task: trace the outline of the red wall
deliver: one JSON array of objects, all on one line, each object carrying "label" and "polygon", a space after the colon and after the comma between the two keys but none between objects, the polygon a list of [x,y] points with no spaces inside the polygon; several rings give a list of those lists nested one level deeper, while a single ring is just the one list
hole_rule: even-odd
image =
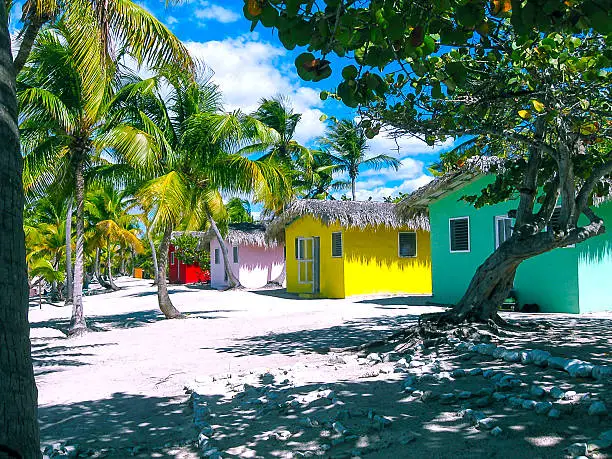
[{"label": "red wall", "polygon": [[173,258],[173,254],[175,251],[174,245],[170,244],[168,252],[169,274],[169,282],[172,283],[187,284],[199,282],[206,282],[210,281],[210,273],[208,270],[204,271],[197,265],[187,265],[179,261],[178,258]]}]

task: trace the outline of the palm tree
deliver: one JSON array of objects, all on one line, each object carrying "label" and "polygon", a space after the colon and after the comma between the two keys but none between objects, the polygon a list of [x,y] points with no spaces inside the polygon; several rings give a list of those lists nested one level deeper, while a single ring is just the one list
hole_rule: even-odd
[{"label": "palm tree", "polygon": [[372,157],[366,158],[366,153],[368,149],[367,140],[363,127],[351,120],[341,120],[328,128],[327,135],[321,140],[321,144],[330,152],[330,159],[334,163],[336,171],[348,173],[350,179],[352,194],[352,200],[356,201],[356,181],[362,167],[372,167],[378,170],[384,167],[391,167],[397,170],[401,164],[399,160],[390,156],[382,154]]},{"label": "palm tree", "polygon": [[144,185],[138,194],[144,207],[151,212],[153,227],[159,227],[163,235],[158,251],[158,298],[161,310],[169,318],[180,316],[167,294],[166,275],[167,252],[172,230],[180,225],[184,229],[200,229],[207,224],[213,230],[221,246],[225,261],[225,268],[230,286],[239,287],[239,282],[231,270],[227,248],[216,221],[227,219],[227,211],[222,201],[221,192],[252,194],[255,200],[264,201],[269,205],[276,204],[275,197],[281,197],[291,192],[291,188],[281,168],[269,159],[253,160],[244,157],[240,152],[257,142],[269,142],[270,132],[260,121],[239,112],[221,113],[220,93],[206,78],[199,82],[193,82],[167,69],[161,76],[171,89],[169,96],[162,97],[155,85],[142,82],[139,86],[151,89],[141,96],[141,109],[131,113],[131,119],[156,130],[166,156],[159,166],[159,173]]},{"label": "palm tree", "polygon": [[253,218],[251,210],[251,206],[248,200],[235,197],[229,199],[225,205],[228,216],[229,223],[253,222]]},{"label": "palm tree", "polygon": [[[76,234],[73,297],[73,309],[69,331],[70,335],[80,334],[87,330],[83,309],[82,292],[84,272],[84,208],[87,171],[100,162],[102,152],[117,159],[136,162],[142,157],[152,155],[151,151],[157,151],[157,145],[152,137],[135,127],[123,122],[116,122],[109,116],[117,96],[115,92],[118,79],[117,65],[109,62],[102,66],[98,57],[103,53],[102,43],[92,41],[84,32],[96,27],[83,19],[82,28],[68,27],[61,21],[56,27],[40,34],[32,52],[30,64],[18,75],[18,94],[23,120],[20,127],[24,157],[24,184],[26,188],[47,189],[73,189],[75,198]],[[84,59],[91,59],[90,63],[84,65]]]}]

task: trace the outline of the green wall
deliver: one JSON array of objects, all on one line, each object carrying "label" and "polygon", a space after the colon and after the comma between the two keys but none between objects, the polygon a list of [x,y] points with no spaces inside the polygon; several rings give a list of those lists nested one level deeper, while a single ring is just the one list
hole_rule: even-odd
[{"label": "green wall", "polygon": [[[453,304],[460,300],[476,270],[495,249],[495,216],[507,215],[510,209],[516,208],[518,202],[512,201],[476,209],[468,203],[460,200],[461,196],[478,194],[495,177],[490,176],[479,179],[431,204],[430,209],[432,260],[433,300],[445,304]],[[542,255],[522,263],[518,270],[515,285],[520,303],[537,303],[543,312],[579,312],[578,265],[578,248],[562,248]],[[449,218],[470,216],[470,253],[450,253],[449,230]]]},{"label": "green wall", "polygon": [[607,310],[612,310],[612,202],[608,202],[595,209],[597,214],[607,223],[608,232],[591,239],[585,243],[577,245],[578,257],[579,283],[579,292],[581,312],[587,312]]}]

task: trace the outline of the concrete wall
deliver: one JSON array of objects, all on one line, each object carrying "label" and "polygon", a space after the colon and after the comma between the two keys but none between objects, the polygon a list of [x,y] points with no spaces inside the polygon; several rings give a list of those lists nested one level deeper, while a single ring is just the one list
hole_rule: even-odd
[{"label": "concrete wall", "polygon": [[[495,249],[495,216],[507,215],[509,210],[517,207],[517,201],[510,201],[477,209],[459,198],[465,195],[476,195],[495,178],[490,176],[481,178],[431,204],[430,209],[433,291],[435,301],[447,304],[453,304],[460,300],[476,270]],[[574,313],[579,311],[577,248],[560,248],[521,263],[514,283],[521,303],[537,303],[543,312],[561,312]],[[450,253],[449,218],[470,216],[470,253]]]},{"label": "concrete wall", "polygon": [[[306,215],[296,220],[286,228],[287,265],[287,291],[293,293],[311,293],[312,285],[298,283],[298,262],[295,251],[295,238],[320,237],[320,296],[327,298],[343,298],[350,295],[386,293],[431,294],[431,266],[429,233],[421,231],[417,232],[417,258],[400,258],[398,254],[398,231],[411,231],[410,229],[394,230],[382,227],[368,228],[364,230],[343,228],[337,224],[327,226],[318,220]],[[332,233],[340,231],[343,236],[343,257],[332,257],[331,247]]]},{"label": "concrete wall", "polygon": [[[281,274],[284,263],[283,247],[281,245],[273,247],[242,245],[238,246],[238,263],[233,263],[233,246],[226,241],[230,259],[231,270],[245,288],[259,288],[264,286],[270,281],[275,279]],[[227,286],[225,275],[223,260],[223,255],[217,240],[213,239],[210,244],[211,256],[211,286],[214,288],[223,288]],[[215,250],[219,249],[219,263],[215,265]]]}]

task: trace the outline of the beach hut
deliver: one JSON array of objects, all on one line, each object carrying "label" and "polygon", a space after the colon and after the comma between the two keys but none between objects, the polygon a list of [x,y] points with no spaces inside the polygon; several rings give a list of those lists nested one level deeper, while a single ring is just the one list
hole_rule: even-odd
[{"label": "beach hut", "polygon": [[[439,178],[412,193],[399,204],[399,213],[406,213],[428,211],[431,230],[431,249],[433,292],[433,301],[443,304],[453,304],[459,301],[466,290],[476,270],[493,251],[513,233],[514,220],[509,216],[509,210],[517,208],[518,200],[511,200],[494,205],[485,206],[478,209],[460,198],[476,194],[495,180],[495,175],[471,171],[456,171]],[[609,281],[612,276],[612,234],[607,232],[574,246],[559,248],[527,260],[520,265],[515,278],[514,289],[519,305],[538,304],[540,311],[572,313],[607,310],[612,309]],[[597,205],[597,214],[607,222],[612,221],[612,202],[603,200]]]},{"label": "beach hut", "polygon": [[287,255],[286,270],[288,292],[316,297],[339,298],[355,295],[390,293],[400,293],[414,295],[431,295],[431,272],[429,226],[427,216],[417,216],[407,219],[400,218],[395,211],[396,207],[394,203],[317,200],[297,200],[270,225],[269,234],[274,238],[284,237]]},{"label": "beach hut", "polygon": [[[169,282],[172,284],[188,284],[201,282],[204,283],[210,281],[210,271],[202,269],[199,265],[193,264],[187,264],[181,261],[176,255],[176,247],[171,243],[168,250],[168,266]],[[195,232],[190,234],[200,238],[204,233]],[[181,233],[173,233],[173,237],[177,235]]]},{"label": "beach hut", "polygon": [[[230,259],[230,265],[233,273],[245,288],[262,288],[270,282],[276,281],[282,283],[282,275],[284,271],[284,252],[283,245],[273,241],[266,240],[266,228],[263,224],[243,223],[229,224],[229,229],[225,239]],[[215,288],[223,288],[227,286],[227,279],[224,267],[223,253],[219,244],[210,230],[206,235],[210,242],[211,266],[211,286]]]}]

